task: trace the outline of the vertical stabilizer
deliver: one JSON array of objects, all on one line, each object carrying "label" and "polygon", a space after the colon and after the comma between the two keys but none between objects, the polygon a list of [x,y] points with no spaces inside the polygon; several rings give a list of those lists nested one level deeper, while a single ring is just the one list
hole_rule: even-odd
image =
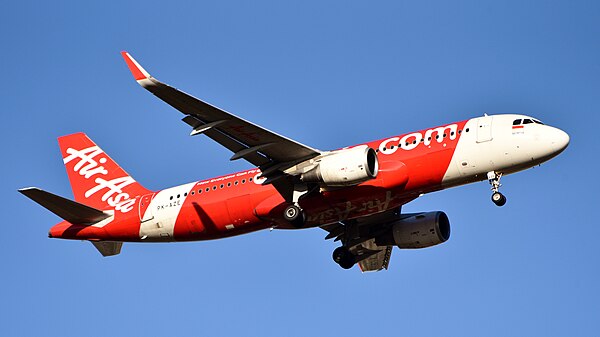
[{"label": "vertical stabilizer", "polygon": [[136,196],[152,193],[138,183],[113,160],[99,147],[82,132],[58,138],[63,159],[73,192],[76,201],[101,210],[112,209],[125,213],[131,211],[135,203]]}]

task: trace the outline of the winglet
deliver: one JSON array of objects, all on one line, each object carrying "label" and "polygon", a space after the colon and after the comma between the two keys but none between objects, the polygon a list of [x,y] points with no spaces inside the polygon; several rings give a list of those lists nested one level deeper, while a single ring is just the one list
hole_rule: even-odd
[{"label": "winglet", "polygon": [[136,81],[144,80],[145,79],[149,79],[151,76],[145,69],[141,67],[139,63],[127,52],[122,50],[121,54],[123,57],[129,69],[134,77]]}]

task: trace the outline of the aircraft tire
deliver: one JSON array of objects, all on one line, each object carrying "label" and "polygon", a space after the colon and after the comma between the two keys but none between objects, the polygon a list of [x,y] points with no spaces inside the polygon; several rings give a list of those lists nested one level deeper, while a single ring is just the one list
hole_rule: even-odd
[{"label": "aircraft tire", "polygon": [[335,249],[332,256],[334,261],[344,269],[350,269],[355,263],[355,259],[353,254],[346,247],[342,246]]},{"label": "aircraft tire", "polygon": [[494,192],[496,193],[493,193],[491,198],[494,203],[495,204],[500,207],[504,205],[505,205],[507,200],[505,196],[499,192]]},{"label": "aircraft tire", "polygon": [[284,216],[285,220],[291,223],[294,227],[299,228],[303,227],[305,222],[305,216],[303,210],[299,207],[295,205],[289,205],[284,211]]}]

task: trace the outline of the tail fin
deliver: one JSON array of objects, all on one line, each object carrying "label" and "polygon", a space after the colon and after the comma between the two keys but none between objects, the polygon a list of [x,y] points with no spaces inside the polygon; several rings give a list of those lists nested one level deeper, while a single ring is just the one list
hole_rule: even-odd
[{"label": "tail fin", "polygon": [[76,201],[101,210],[112,209],[125,213],[133,209],[136,196],[152,193],[138,183],[128,174],[98,146],[83,133],[76,133],[67,136],[59,137],[58,140],[67,172],[73,192]]}]

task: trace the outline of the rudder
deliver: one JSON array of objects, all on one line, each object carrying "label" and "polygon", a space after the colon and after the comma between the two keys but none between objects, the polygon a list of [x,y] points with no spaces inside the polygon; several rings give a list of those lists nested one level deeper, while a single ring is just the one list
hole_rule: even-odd
[{"label": "rudder", "polygon": [[84,133],[76,133],[70,135],[59,137],[58,140],[65,166],[73,192],[75,200],[86,205],[103,210],[112,209],[126,213],[133,209],[136,196],[152,193],[139,184]]}]

